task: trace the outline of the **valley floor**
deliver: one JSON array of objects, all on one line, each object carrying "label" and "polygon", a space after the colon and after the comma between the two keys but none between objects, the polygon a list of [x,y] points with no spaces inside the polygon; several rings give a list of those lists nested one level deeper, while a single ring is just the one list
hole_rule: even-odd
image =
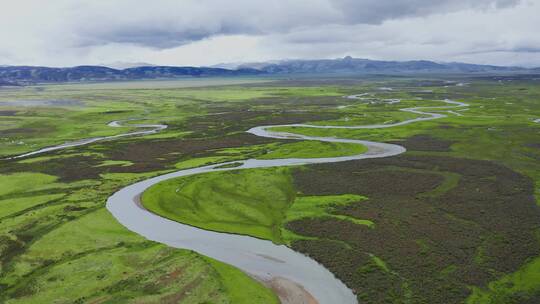
[{"label": "valley floor", "polygon": [[[480,77],[432,79],[379,77],[341,80],[334,79],[260,82],[199,87],[170,86],[153,88],[147,81],[144,88],[85,85],[41,86],[0,90],[0,156],[4,158],[84,138],[111,136],[138,130],[128,124],[166,124],[168,128],[151,135],[118,138],[23,158],[0,160],[0,303],[124,303],[278,303],[275,293],[238,269],[191,251],[171,248],[148,240],[124,228],[105,208],[106,199],[114,192],[137,181],[186,168],[255,158],[260,159],[333,157],[363,153],[363,146],[260,137],[244,132],[254,126],[299,123],[342,125],[390,124],[419,116],[398,109],[420,106],[441,106],[441,100],[452,99],[470,104],[466,109],[439,110],[446,118],[384,129],[335,129],[284,127],[278,130],[319,137],[336,137],[394,143],[407,147],[407,153],[388,158],[302,166],[227,171],[184,177],[157,184],[143,195],[143,206],[165,217],[202,228],[256,237],[284,244],[319,261],[354,292],[361,303],[535,303],[540,300],[540,126],[540,91],[537,79]],[[126,121],[124,128],[110,128],[109,122]],[[358,100],[342,96],[364,93]]]}]

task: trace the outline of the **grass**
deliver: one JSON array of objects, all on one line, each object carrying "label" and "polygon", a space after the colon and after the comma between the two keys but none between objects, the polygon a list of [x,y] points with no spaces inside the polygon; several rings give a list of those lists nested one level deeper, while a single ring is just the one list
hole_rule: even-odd
[{"label": "grass", "polygon": [[501,304],[522,303],[528,300],[531,295],[538,294],[540,287],[538,283],[540,280],[540,258],[535,258],[515,272],[504,276],[497,280],[489,283],[489,285],[485,288],[473,287],[473,292],[467,300],[467,304]]},{"label": "grass", "polygon": [[290,183],[290,178],[286,169],[271,169],[219,172],[180,178],[169,180],[149,188],[142,196],[142,202],[145,207],[153,212],[170,219],[211,230],[252,235],[259,238],[268,239],[278,243],[281,241],[280,232],[281,223],[286,209],[295,196]]},{"label": "grass", "polygon": [[15,173],[7,175],[0,175],[0,196],[2,196],[14,193],[21,193],[28,192],[45,189],[48,187],[52,187],[57,179],[55,176],[48,175],[44,174],[34,173],[24,173]]},{"label": "grass", "polygon": [[[368,148],[360,144],[324,142],[311,140],[305,140],[301,141],[273,143],[236,148],[226,148],[215,152],[223,157],[216,160],[237,160],[247,158],[266,159],[295,158],[314,158],[329,157],[350,156],[365,153]],[[190,160],[188,161],[199,162],[204,164],[206,159],[211,160],[217,159],[210,157]]]},{"label": "grass", "polygon": [[274,149],[270,149],[267,153],[257,158],[260,159],[269,159],[292,158],[311,158],[332,157],[347,156],[361,154],[367,151],[366,147],[359,144],[341,143],[337,143],[314,141],[309,140],[300,142],[280,145]]},{"label": "grass", "polygon": [[386,263],[385,261],[380,258],[374,255],[370,255],[371,258],[376,265],[384,271],[387,272],[391,272]]},{"label": "grass", "polygon": [[364,197],[356,195],[326,196],[304,196],[297,194],[291,184],[290,168],[263,168],[209,173],[205,174],[178,178],[162,182],[149,188],[143,193],[142,202],[145,208],[164,217],[180,222],[209,230],[249,235],[259,238],[271,240],[276,243],[289,243],[300,236],[292,235],[285,227],[287,222],[305,218],[318,218],[329,217],[351,222],[355,224],[373,227],[374,223],[370,221],[342,215],[332,214],[332,210],[336,207],[348,205],[362,201]]},{"label": "grass", "polygon": [[0,218],[2,218],[24,210],[58,199],[64,196],[63,194],[51,194],[49,195],[41,195],[25,197],[19,197],[12,199],[8,199],[0,200]]},{"label": "grass", "polygon": [[287,222],[307,218],[319,218],[326,217],[335,218],[341,220],[349,221],[355,224],[361,225],[365,225],[369,227],[374,227],[375,224],[371,221],[367,220],[359,219],[350,216],[331,214],[335,207],[346,206],[358,203],[368,198],[357,195],[345,194],[343,195],[313,196],[297,196],[290,208],[286,212],[285,222]]},{"label": "grass", "polygon": [[280,303],[280,302],[276,295],[261,285],[254,284],[251,278],[250,278],[244,273],[233,267],[215,260],[207,258],[209,262],[218,273],[229,296],[231,303]]},{"label": "grass", "polygon": [[129,161],[120,161],[106,160],[108,161],[103,161],[102,163],[98,165],[98,167],[115,166],[122,166],[124,167],[132,165],[133,163]]},{"label": "grass", "polygon": [[214,156],[210,157],[206,157],[189,159],[179,162],[175,164],[175,168],[180,169],[185,169],[199,167],[216,163],[224,162],[230,159],[229,157],[225,156]]}]

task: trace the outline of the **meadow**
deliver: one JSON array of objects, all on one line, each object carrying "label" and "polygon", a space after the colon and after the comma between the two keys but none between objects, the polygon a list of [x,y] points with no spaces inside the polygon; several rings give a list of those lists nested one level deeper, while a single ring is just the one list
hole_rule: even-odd
[{"label": "meadow", "polygon": [[[127,85],[47,85],[0,90],[0,157],[5,158],[71,140],[124,133],[134,128],[108,128],[110,121],[134,119],[133,123],[163,123],[170,127],[153,135],[103,141],[26,158],[0,159],[0,303],[87,303],[143,302],[148,303],[278,303],[271,290],[235,268],[187,250],[175,249],[146,240],[122,227],[105,209],[106,198],[122,187],[153,176],[187,168],[253,158],[264,159],[322,157],[350,155],[366,152],[364,147],[357,145],[261,138],[244,132],[254,126],[295,123],[350,125],[396,122],[416,117],[399,109],[415,106],[438,106],[447,98],[468,103],[469,107],[451,113],[443,111],[447,118],[386,129],[333,129],[279,128],[292,133],[391,142],[405,146],[408,151],[397,157],[332,164],[226,171],[172,179],[151,187],[142,197],[143,206],[162,216],[205,229],[253,236],[286,245],[319,261],[355,292],[361,303],[462,303],[479,304],[536,303],[540,298],[540,123],[540,85],[533,78],[435,76],[431,79],[392,77],[283,81],[255,80],[229,84],[219,80],[193,85],[148,82]],[[347,99],[342,96],[369,93],[368,100]],[[384,102],[399,99],[399,103]]]}]

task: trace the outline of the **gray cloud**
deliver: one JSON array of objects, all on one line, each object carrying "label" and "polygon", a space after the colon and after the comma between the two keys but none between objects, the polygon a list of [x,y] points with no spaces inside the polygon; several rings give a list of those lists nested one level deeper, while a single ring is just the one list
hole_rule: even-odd
[{"label": "gray cloud", "polygon": [[221,0],[190,0],[178,1],[164,0],[148,2],[139,1],[135,6],[132,1],[118,0],[109,2],[97,1],[81,1],[81,7],[71,7],[72,14],[68,20],[72,23],[73,30],[82,36],[81,45],[113,43],[130,43],[159,48],[169,48],[217,35],[286,33],[301,28],[331,24],[347,25],[368,24],[379,24],[388,20],[448,13],[468,9],[482,9],[506,7],[517,4],[519,0],[395,0],[388,1],[374,0],[300,0],[293,1],[283,0],[241,0],[225,2]]},{"label": "gray cloud", "polygon": [[[529,59],[518,56],[540,48],[540,38],[534,29],[540,28],[540,4],[535,0],[232,0],[157,0],[151,1],[125,0],[98,1],[90,0],[4,0],[0,15],[0,64],[38,64],[61,65],[86,64],[120,61],[142,61],[161,64],[213,64],[221,61],[278,59],[283,58],[324,58],[348,55],[378,59],[491,60],[491,63],[523,63]],[[537,56],[529,56],[533,62]],[[483,52],[491,55],[482,57]]]},{"label": "gray cloud", "polygon": [[83,45],[109,43],[133,43],[145,46],[161,48],[168,48],[218,35],[245,34],[264,34],[287,31],[299,26],[313,26],[335,21],[340,18],[340,14],[334,11],[330,3],[325,0],[303,0],[290,2],[283,0],[274,1],[248,0],[241,0],[226,2],[219,0],[190,0],[178,1],[164,0],[149,2],[140,2],[134,9],[133,1],[113,1],[114,5],[96,1],[88,1],[84,3],[84,10],[85,14],[76,16],[76,20],[72,21],[75,31],[85,37]]},{"label": "gray cloud", "polygon": [[390,19],[425,16],[433,14],[443,14],[468,9],[483,10],[490,9],[504,8],[517,5],[521,0],[478,0],[474,1],[466,0],[397,0],[391,1],[369,0],[334,0],[333,5],[344,14],[345,20],[352,24],[361,24],[365,23],[378,24]]}]

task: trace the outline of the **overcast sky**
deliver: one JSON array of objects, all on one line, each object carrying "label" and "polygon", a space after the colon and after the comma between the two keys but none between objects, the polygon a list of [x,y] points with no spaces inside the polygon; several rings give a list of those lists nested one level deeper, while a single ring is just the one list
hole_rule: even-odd
[{"label": "overcast sky", "polygon": [[163,65],[211,65],[224,62],[245,62],[287,59],[336,58],[348,55],[361,58],[392,60],[426,59],[440,61],[459,61],[486,64],[540,66],[540,0],[151,0],[0,0],[0,65],[32,65],[65,66],[122,62],[138,62]]}]

